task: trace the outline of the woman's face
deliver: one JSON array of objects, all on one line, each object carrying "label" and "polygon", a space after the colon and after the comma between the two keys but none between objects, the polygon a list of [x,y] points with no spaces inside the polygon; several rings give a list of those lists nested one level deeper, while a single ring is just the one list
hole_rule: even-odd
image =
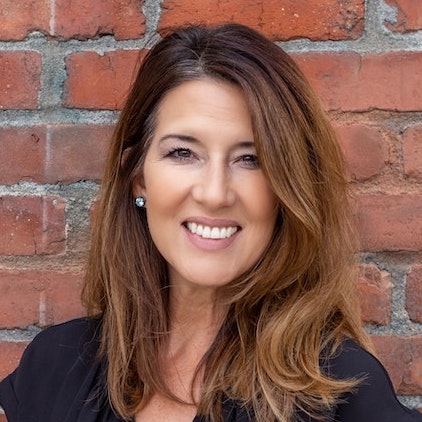
[{"label": "woman's face", "polygon": [[194,287],[216,287],[224,285],[249,269],[258,261],[272,236],[276,218],[276,202],[269,185],[257,162],[250,116],[242,93],[237,87],[209,79],[185,82],[166,94],[160,105],[156,118],[155,132],[145,159],[143,173],[138,176],[134,185],[134,195],[146,197],[146,210],[149,229],[154,243],[168,264],[170,283],[176,285],[181,283]]}]

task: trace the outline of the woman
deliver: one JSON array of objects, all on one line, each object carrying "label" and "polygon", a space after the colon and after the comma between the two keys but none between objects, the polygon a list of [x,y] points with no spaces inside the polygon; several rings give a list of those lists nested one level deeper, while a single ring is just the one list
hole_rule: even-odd
[{"label": "woman", "polygon": [[232,24],[212,28],[194,27],[177,30],[160,41],[150,52],[142,64],[116,128],[108,160],[83,293],[90,317],[44,330],[28,348],[18,369],[0,385],[0,400],[10,421],[269,421],[422,421],[422,416],[399,405],[383,367],[367,350],[369,346],[354,303],[353,243],[348,221],[347,190],[341,155],[333,131],[306,80],[288,55],[262,36],[243,26]]}]

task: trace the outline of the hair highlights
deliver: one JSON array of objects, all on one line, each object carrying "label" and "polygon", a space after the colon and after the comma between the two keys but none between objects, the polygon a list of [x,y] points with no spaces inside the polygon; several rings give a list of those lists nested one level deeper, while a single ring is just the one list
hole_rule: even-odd
[{"label": "hair highlights", "polygon": [[321,360],[330,355],[346,334],[365,346],[366,340],[354,302],[353,239],[349,225],[347,185],[344,175],[342,157],[332,129],[311,88],[294,62],[284,51],[256,32],[242,25],[229,24],[211,28],[193,27],[177,30],[165,37],[148,53],[141,66],[115,130],[107,164],[83,293],[83,298],[91,314],[100,313],[103,317],[101,352],[108,362],[107,379],[111,403],[122,418],[130,419],[156,390],[172,396],[160,376],[158,351],[165,338],[168,325],[165,263],[153,243],[149,234],[145,214],[133,206],[132,185],[135,177],[142,171],[143,161],[154,131],[154,119],[161,100],[169,90],[189,80],[211,78],[234,84],[243,91],[251,114],[257,151],[261,166],[278,200],[278,218],[272,242],[259,262],[246,274],[221,289],[220,297],[230,304],[230,310],[213,345],[201,363],[203,376],[199,412],[219,421],[221,398],[227,396],[250,406],[258,420],[289,421],[296,407],[314,415],[334,405],[341,393],[352,388],[356,381],[335,381],[324,375],[320,367]]}]

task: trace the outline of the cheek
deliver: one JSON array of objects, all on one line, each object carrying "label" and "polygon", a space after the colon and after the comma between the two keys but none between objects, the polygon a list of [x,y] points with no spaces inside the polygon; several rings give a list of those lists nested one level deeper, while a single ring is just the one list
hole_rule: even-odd
[{"label": "cheek", "polygon": [[266,180],[262,177],[256,179],[250,180],[248,184],[249,188],[244,197],[248,204],[251,215],[255,216],[256,220],[273,227],[274,226],[277,213],[277,203],[276,198]]},{"label": "cheek", "polygon": [[169,172],[166,168],[158,168],[158,166],[150,166],[148,173],[146,173],[145,182],[146,211],[148,223],[150,227],[150,231],[158,232],[159,233],[163,231],[162,227],[172,224],[177,220],[178,211],[183,204],[186,196],[186,187],[182,180],[173,172]]},{"label": "cheek", "polygon": [[150,189],[146,191],[146,210],[147,218],[149,223],[163,224],[167,221],[166,219],[174,215],[175,211],[175,204],[177,201],[174,192],[168,189],[156,187],[156,188]]}]

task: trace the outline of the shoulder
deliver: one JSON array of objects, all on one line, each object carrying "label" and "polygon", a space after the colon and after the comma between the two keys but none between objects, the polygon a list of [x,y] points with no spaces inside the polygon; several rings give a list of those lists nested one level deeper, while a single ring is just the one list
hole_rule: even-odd
[{"label": "shoulder", "polygon": [[99,345],[99,336],[101,324],[100,319],[81,318],[47,328],[37,335],[34,339],[28,346],[24,353],[17,371],[17,383],[22,377],[35,376],[42,373],[44,380],[49,373],[50,381],[56,380],[60,382],[61,377],[65,376],[70,370],[76,366],[82,369],[88,369],[95,364]]},{"label": "shoulder", "polygon": [[337,350],[333,357],[325,361],[324,366],[329,375],[341,379],[352,378],[364,376],[368,376],[368,374],[376,374],[381,375],[386,373],[385,369],[376,357],[349,338],[345,339]]},{"label": "shoulder", "polygon": [[68,322],[46,328],[35,337],[25,350],[18,368],[21,373],[26,373],[40,371],[54,371],[63,372],[77,360],[84,364],[88,365],[95,359],[99,344],[99,336],[101,324],[101,319],[79,318]]},{"label": "shoulder", "polygon": [[101,319],[79,318],[47,328],[40,332],[29,345],[24,354],[23,359],[28,355],[36,354],[46,356],[58,353],[61,355],[72,357],[72,355],[82,356],[87,354],[90,355],[98,348],[99,335],[101,326]]},{"label": "shoulder", "polygon": [[77,359],[88,364],[94,360],[97,353],[99,342],[99,335],[101,323],[99,319],[80,318],[68,322],[46,328],[36,336],[26,349],[22,357],[19,367],[20,373],[35,373],[38,371],[50,371],[54,370],[58,373],[62,373],[72,366]]},{"label": "shoulder", "polygon": [[47,328],[37,335],[25,350],[18,368],[4,380],[0,384],[0,402],[11,421],[18,420],[64,420],[63,412],[76,411],[81,408],[95,386],[100,385],[102,372],[101,363],[97,357],[101,324],[99,319],[80,318],[69,322]]},{"label": "shoulder", "polygon": [[418,412],[409,410],[400,403],[396,397],[392,383],[386,370],[377,358],[350,339],[346,339],[341,345],[336,354],[324,363],[324,368],[329,376],[338,379],[356,379],[361,380],[353,392],[346,394],[342,399],[336,410],[336,421],[347,422],[357,421],[364,422],[422,422],[422,416]]}]

